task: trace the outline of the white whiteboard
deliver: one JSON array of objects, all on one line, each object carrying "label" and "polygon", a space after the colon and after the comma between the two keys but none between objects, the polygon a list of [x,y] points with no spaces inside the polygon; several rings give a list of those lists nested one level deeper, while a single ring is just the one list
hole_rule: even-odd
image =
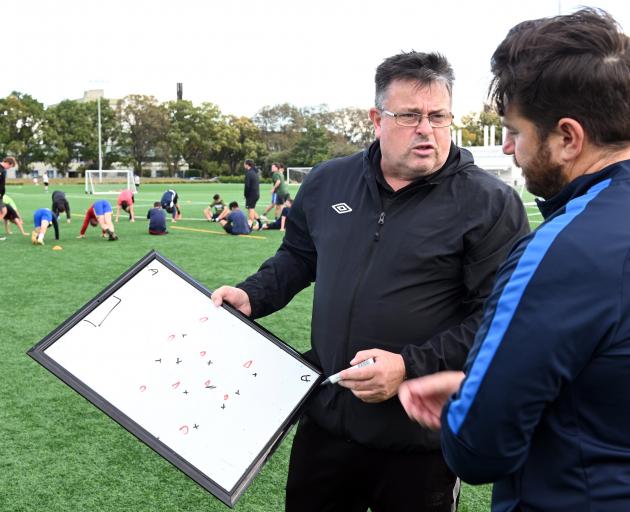
[{"label": "white whiteboard", "polygon": [[228,505],[232,506],[298,417],[302,405],[321,380],[321,373],[298,354],[262,328],[229,308],[214,306],[210,299],[210,292],[156,252],[151,252],[96,298],[32,349],[29,354]]}]

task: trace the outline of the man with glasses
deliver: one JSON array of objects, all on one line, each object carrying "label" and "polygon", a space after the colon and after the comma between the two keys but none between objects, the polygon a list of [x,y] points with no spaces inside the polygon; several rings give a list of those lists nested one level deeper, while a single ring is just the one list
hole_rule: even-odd
[{"label": "man with glasses", "polygon": [[417,427],[407,417],[395,394],[403,380],[445,369],[462,369],[480,319],[482,306],[493,285],[496,270],[514,242],[529,230],[520,198],[509,186],[475,166],[470,153],[451,144],[451,95],[454,72],[441,55],[410,52],[387,58],[376,70],[376,106],[369,111],[378,138],[365,152],[323,163],[312,170],[300,188],[286,223],[286,234],[276,255],[236,288],[223,286],[212,294],[216,305],[224,300],[255,319],[283,308],[297,292],[315,282],[311,336],[313,350],[306,354],[328,376],[373,357],[375,363],[362,368],[342,371],[340,384],[322,386],[311,400],[294,438],[288,476],[286,511],[397,511],[450,511],[456,507],[456,478],[443,461],[437,434]]}]

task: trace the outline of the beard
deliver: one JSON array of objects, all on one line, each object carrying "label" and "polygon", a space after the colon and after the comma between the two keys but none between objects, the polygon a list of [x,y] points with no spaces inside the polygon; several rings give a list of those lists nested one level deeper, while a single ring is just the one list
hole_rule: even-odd
[{"label": "beard", "polygon": [[547,144],[543,144],[534,158],[528,163],[521,166],[514,156],[514,161],[517,166],[521,168],[527,190],[536,196],[546,200],[554,196],[560,192],[568,182],[565,176],[561,165],[552,163],[551,158],[551,153]]}]

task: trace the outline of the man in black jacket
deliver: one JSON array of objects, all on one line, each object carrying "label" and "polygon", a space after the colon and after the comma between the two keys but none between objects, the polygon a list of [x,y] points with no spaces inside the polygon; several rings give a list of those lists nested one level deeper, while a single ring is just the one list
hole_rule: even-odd
[{"label": "man in black jacket", "polygon": [[492,288],[496,271],[515,241],[530,230],[520,198],[509,186],[475,166],[470,153],[450,143],[452,70],[442,55],[412,52],[389,57],[376,69],[376,106],[369,111],[378,140],[362,153],[322,163],[311,171],[298,192],[287,225],[285,237],[276,255],[238,287],[221,287],[212,295],[216,305],[225,300],[255,319],[283,308],[296,293],[315,281],[311,336],[312,349],[307,355],[328,376],[371,357],[375,364],[342,372],[340,384],[324,386],[313,398],[294,438],[287,485],[286,507],[288,511],[413,511],[451,511],[456,500],[456,478],[443,461],[438,435],[411,423],[395,395],[402,380],[447,369],[461,369],[479,324],[483,303]]},{"label": "man in black jacket", "polygon": [[0,202],[1,202],[5,193],[6,183],[7,169],[14,167],[16,167],[17,163],[14,157],[9,157],[4,158],[0,164]]},{"label": "man in black jacket", "polygon": [[253,160],[247,159],[244,163],[244,167],[246,171],[244,182],[244,193],[246,209],[248,210],[249,222],[253,229],[256,221],[258,224],[258,228],[261,229],[262,225],[261,221],[255,209],[257,203],[260,197],[260,190],[259,186],[260,180],[258,171]]}]

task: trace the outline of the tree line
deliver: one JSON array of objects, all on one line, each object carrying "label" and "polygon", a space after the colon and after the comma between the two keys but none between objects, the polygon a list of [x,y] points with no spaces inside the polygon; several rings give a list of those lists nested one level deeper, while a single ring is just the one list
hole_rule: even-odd
[{"label": "tree line", "polygon": [[[267,169],[272,161],[283,161],[289,166],[308,167],[327,159],[348,155],[365,148],[375,138],[367,109],[349,108],[329,110],[326,105],[299,108],[288,103],[261,108],[252,118],[223,114],[216,104],[205,102],[197,106],[186,100],[159,102],[153,96],[130,95],[116,101],[100,100],[103,169],[110,169],[114,163],[131,166],[140,176],[148,163],[161,162],[168,176],[176,175],[185,164],[202,177],[236,174],[240,171],[243,160],[250,157]],[[98,168],[98,118],[96,101],[65,100],[48,108],[26,93],[14,92],[0,101],[0,154],[15,156],[23,173],[36,162],[43,162],[63,173],[73,170],[81,170]],[[483,142],[482,124],[500,125],[499,117],[486,106],[480,114],[472,113],[462,119],[463,145],[479,145]]]}]

